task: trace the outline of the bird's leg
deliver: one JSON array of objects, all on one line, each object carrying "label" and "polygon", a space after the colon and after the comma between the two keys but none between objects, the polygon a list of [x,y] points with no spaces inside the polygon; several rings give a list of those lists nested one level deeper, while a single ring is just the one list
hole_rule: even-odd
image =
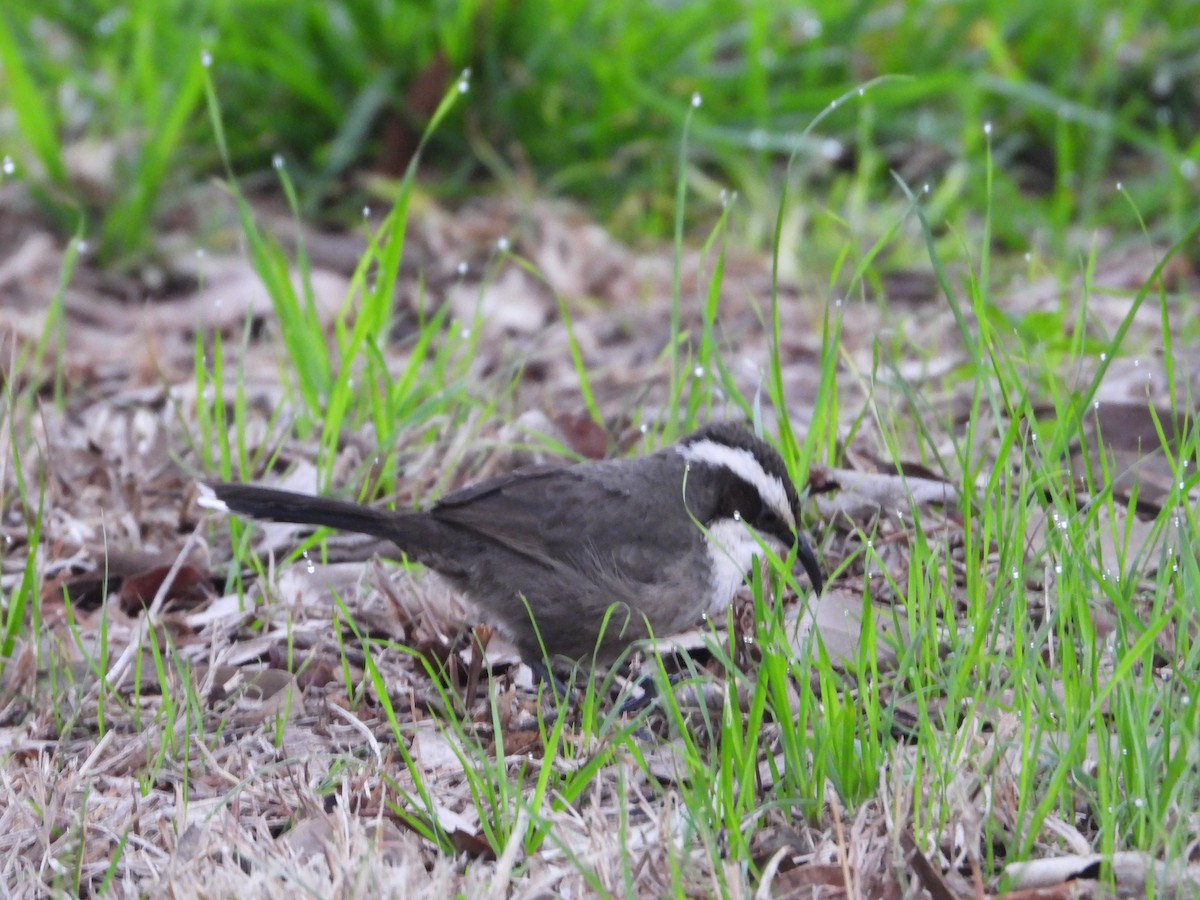
[{"label": "bird's leg", "polygon": [[638,678],[635,684],[643,692],[638,696],[632,697],[619,707],[619,715],[632,715],[646,708],[658,698],[658,689],[652,673],[648,673]]},{"label": "bird's leg", "polygon": [[564,682],[557,678],[543,659],[539,659],[527,662],[537,681],[541,681],[549,687],[557,705],[562,700],[569,700],[571,696],[571,691]]}]

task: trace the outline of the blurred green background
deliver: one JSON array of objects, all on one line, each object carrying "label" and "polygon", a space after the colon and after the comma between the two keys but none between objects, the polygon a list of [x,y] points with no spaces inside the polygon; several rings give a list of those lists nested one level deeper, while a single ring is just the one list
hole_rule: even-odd
[{"label": "blurred green background", "polygon": [[[513,185],[577,198],[625,239],[655,238],[671,231],[684,119],[699,94],[687,148],[687,185],[704,197],[735,189],[754,213],[772,214],[788,159],[807,200],[840,212],[900,200],[894,172],[951,218],[992,208],[997,249],[1069,249],[1072,227],[1137,232],[1139,214],[1153,233],[1178,234],[1200,187],[1200,4],[1193,2],[841,2],[476,0],[458,3],[315,0],[19,0],[0,11],[0,63],[3,67],[0,153],[12,158],[12,176],[33,180],[42,203],[69,232],[83,213],[105,261],[133,261],[147,249],[157,211],[187,185],[223,170],[205,101],[200,59],[208,53],[234,171],[240,179],[267,171],[277,153],[284,158],[310,216],[349,223],[379,187],[367,174],[402,174],[435,106],[469,69],[469,90],[432,137],[421,168],[425,188],[451,200]],[[111,173],[89,184],[72,163],[88,155],[111,163]],[[988,122],[996,179],[989,192],[981,166]],[[846,93],[850,97],[805,136],[813,118]],[[884,74],[897,78],[857,91]]]}]

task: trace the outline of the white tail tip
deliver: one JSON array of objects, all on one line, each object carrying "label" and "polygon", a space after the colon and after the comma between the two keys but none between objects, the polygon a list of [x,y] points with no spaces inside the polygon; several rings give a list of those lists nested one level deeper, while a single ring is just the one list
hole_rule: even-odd
[{"label": "white tail tip", "polygon": [[218,498],[212,488],[207,484],[200,482],[197,503],[200,507],[219,512],[229,513],[230,510],[226,503]]}]

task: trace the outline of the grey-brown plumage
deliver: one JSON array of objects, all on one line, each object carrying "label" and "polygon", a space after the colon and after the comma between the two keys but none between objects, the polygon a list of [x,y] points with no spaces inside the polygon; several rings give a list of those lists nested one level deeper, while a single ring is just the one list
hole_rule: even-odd
[{"label": "grey-brown plumage", "polygon": [[[425,512],[392,512],[341,501],[237,484],[211,484],[212,492],[229,511],[257,518],[361,532],[392,541],[409,558],[441,573],[473,600],[512,637],[526,660],[598,658],[609,661],[634,639],[679,632],[726,607],[759,545],[747,527],[781,554],[798,542],[799,557],[818,592],[822,587],[821,571],[807,542],[797,528],[800,501],[775,450],[738,426],[714,423],[688,436],[677,444],[639,458],[557,466],[530,467],[453,492]],[[602,639],[600,632],[609,608],[615,606]]]}]

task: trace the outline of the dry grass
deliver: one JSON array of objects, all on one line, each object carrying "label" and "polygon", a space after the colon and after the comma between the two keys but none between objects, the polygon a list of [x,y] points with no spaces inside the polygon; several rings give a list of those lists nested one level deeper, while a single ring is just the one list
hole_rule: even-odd
[{"label": "dry grass", "polygon": [[[472,650],[472,614],[433,576],[379,561],[380,547],[332,536],[306,558],[288,558],[303,537],[285,525],[241,531],[205,518],[196,504],[195,477],[205,474],[196,419],[209,398],[195,383],[195,335],[225,334],[225,400],[247,410],[243,439],[263,465],[242,475],[317,491],[316,447],[291,433],[271,306],[238,254],[213,247],[199,260],[185,235],[167,236],[161,284],[146,304],[133,300],[145,287],[82,265],[54,308],[64,250],[10,197],[5,226],[20,235],[0,265],[0,355],[8,397],[0,438],[16,451],[1,460],[4,597],[16,596],[41,508],[36,562],[37,630],[24,628],[0,685],[0,883],[14,896],[85,892],[177,896],[495,896],[687,895],[828,896],[968,896],[996,888],[983,846],[997,827],[1021,833],[1020,721],[1009,710],[984,710],[935,743],[892,745],[876,797],[849,809],[832,789],[815,817],[772,803],[771,759],[781,759],[778,721],[764,725],[755,815],[743,823],[757,875],[703,846],[681,791],[689,749],[674,723],[656,713],[630,731],[605,698],[602,728],[563,731],[564,752],[545,758],[547,735],[563,712],[547,707],[498,635],[488,645],[489,679]],[[425,501],[449,487],[530,459],[529,433],[549,431],[581,453],[592,439],[556,298],[565,298],[599,409],[627,446],[669,395],[660,353],[669,331],[671,256],[624,249],[573,210],[493,200],[452,214],[432,207],[414,220],[399,294],[404,309],[448,302],[459,326],[484,328],[465,393],[490,400],[459,416],[434,416],[394,447],[402,504]],[[887,449],[875,411],[905,403],[905,383],[951,423],[967,412],[965,386],[941,379],[964,359],[953,318],[919,278],[904,282],[909,305],[855,302],[843,325],[840,404],[858,424],[844,470],[815,471],[825,568],[840,574],[821,604],[788,616],[821,634],[832,655],[851,655],[864,638],[856,618],[871,577],[880,610],[903,600],[913,539],[909,502],[924,512],[920,528],[949,570],[962,565],[963,522],[954,512],[954,489],[934,471],[894,472],[888,459],[926,460],[921,440]],[[718,337],[739,389],[752,397],[772,362],[760,304],[770,291],[767,261],[740,257],[725,266]],[[803,429],[819,380],[822,307],[803,284],[782,285],[780,366],[793,422]],[[317,308],[328,326],[336,319],[359,249],[317,233],[308,238]],[[1161,362],[1149,357],[1111,368],[1101,399],[1143,400],[1146,371],[1155,372],[1153,400],[1168,401]],[[350,489],[369,482],[377,450],[367,429],[343,435],[331,480]],[[1096,836],[1052,814],[1034,842],[1034,857],[1093,852]],[[695,332],[711,262],[690,254],[683,262],[684,327]],[[1092,285],[1127,291],[1148,274],[1154,258],[1135,254],[1104,265]],[[555,766],[555,785],[605,752],[607,761],[571,799],[533,791],[543,765]],[[925,350],[889,377],[876,377],[871,357],[879,340]],[[922,753],[962,760],[950,783],[911,782]],[[1057,304],[1060,287],[1035,282],[1011,293],[1011,310]],[[424,789],[448,849],[425,839],[409,827]],[[449,692],[440,691],[407,647],[447,663]],[[923,713],[894,683],[897,731]],[[35,351],[53,315],[63,315],[62,342],[37,358]],[[511,780],[481,801],[469,768]],[[412,314],[402,316],[389,366],[403,366]],[[542,275],[496,261],[502,237]],[[1092,315],[1122,317],[1118,301],[1098,300]],[[1159,322],[1135,321],[1135,340],[1151,340]],[[940,822],[923,819],[935,793],[944,803]],[[952,435],[935,433],[932,442],[950,451]],[[702,713],[683,720],[703,733]]]}]

